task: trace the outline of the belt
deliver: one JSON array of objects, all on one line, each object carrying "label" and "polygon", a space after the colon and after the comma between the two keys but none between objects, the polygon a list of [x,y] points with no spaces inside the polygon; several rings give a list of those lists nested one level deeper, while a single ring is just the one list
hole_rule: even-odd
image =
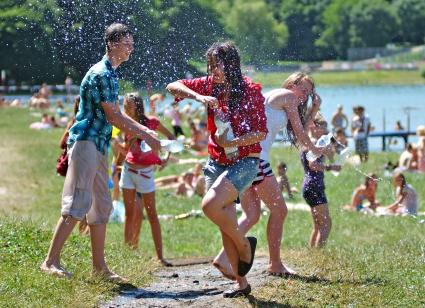
[{"label": "belt", "polygon": [[145,178],[150,179],[151,177],[142,172],[143,171],[137,169],[133,169],[127,166],[125,166],[126,170],[128,170],[128,171],[141,176]]}]

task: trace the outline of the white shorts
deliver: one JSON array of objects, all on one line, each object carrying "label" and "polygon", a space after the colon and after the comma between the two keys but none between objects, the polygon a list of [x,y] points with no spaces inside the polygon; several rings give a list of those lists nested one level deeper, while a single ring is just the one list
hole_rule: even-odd
[{"label": "white shorts", "polygon": [[154,192],[155,190],[154,171],[154,167],[152,166],[136,169],[130,167],[124,162],[119,185],[121,189],[134,189],[140,193],[147,193]]}]

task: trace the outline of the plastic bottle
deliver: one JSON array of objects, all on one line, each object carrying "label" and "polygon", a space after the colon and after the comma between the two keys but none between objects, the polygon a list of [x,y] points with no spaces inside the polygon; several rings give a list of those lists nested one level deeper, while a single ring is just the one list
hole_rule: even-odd
[{"label": "plastic bottle", "polygon": [[[317,141],[315,145],[317,146],[315,147],[325,147],[331,144],[333,137],[332,133],[330,133],[326,135],[322,135]],[[308,151],[306,155],[307,160],[311,162],[312,162],[318,159],[321,156],[316,156],[312,151]]]},{"label": "plastic bottle", "polygon": [[[350,153],[349,148],[346,147],[343,149],[338,153],[337,154],[336,158],[333,164],[334,165],[342,166],[345,161],[350,155]],[[340,173],[340,171],[332,170],[331,169],[331,173],[335,176],[338,176]]]},{"label": "plastic bottle", "polygon": [[160,140],[161,146],[161,150],[167,151],[173,153],[181,152],[184,148],[183,142],[182,142],[179,140]]},{"label": "plastic bottle", "polygon": [[[227,140],[232,140],[235,138],[234,135],[230,122],[227,118],[225,113],[220,110],[216,109],[218,110],[215,110],[215,114],[214,121],[217,128],[217,131],[219,135],[223,134],[223,132],[227,129],[228,129],[227,138]],[[237,147],[225,147],[224,150],[227,158],[231,158],[239,155]]]},{"label": "plastic bottle", "polygon": [[[161,148],[162,151],[167,151],[173,153],[181,152],[184,148],[184,147],[183,143],[179,140],[160,140]],[[144,152],[148,152],[152,150],[152,149],[143,139],[140,144],[141,151]]]}]

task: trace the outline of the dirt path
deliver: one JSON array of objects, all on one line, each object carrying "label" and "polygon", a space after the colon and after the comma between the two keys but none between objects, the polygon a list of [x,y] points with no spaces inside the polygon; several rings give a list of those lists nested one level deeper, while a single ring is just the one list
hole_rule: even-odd
[{"label": "dirt path", "polygon": [[[122,291],[120,295],[108,302],[103,304],[102,307],[180,307],[184,306],[201,307],[235,307],[246,306],[246,301],[223,298],[222,292],[232,287],[232,282],[223,278],[219,271],[214,268],[211,264],[196,264],[192,265],[166,268],[162,268],[154,274],[155,278],[153,284],[147,287],[129,291]],[[266,257],[256,257],[253,268],[247,276],[253,289],[262,285],[266,282],[271,279],[265,272],[268,260]]]}]

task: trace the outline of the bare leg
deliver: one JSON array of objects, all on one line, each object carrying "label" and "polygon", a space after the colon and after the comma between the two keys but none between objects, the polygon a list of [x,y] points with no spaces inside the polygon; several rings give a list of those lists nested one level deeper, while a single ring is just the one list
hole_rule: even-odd
[{"label": "bare leg", "polygon": [[[113,185],[112,200],[117,201],[119,200],[120,196],[119,180],[118,173],[119,175],[119,171],[117,169],[114,174],[112,176]],[[118,168],[117,166],[116,168]]]},{"label": "bare leg", "polygon": [[[238,221],[239,228],[245,235],[258,221],[261,213],[260,204],[260,200],[254,187],[250,187],[240,196],[241,202],[242,207],[244,212]],[[229,260],[223,248],[213,261],[213,265],[219,270],[220,270],[225,277],[232,280],[235,280],[235,276],[233,271],[230,265]]]},{"label": "bare leg", "polygon": [[133,232],[134,229],[133,226],[135,207],[135,203],[136,191],[133,189],[123,189],[123,197],[125,208],[125,216],[124,237],[125,243],[131,246],[133,237],[134,237]]},{"label": "bare leg", "polygon": [[[225,251],[236,252],[237,252],[236,248],[233,243],[233,242],[230,237],[229,237],[223,232],[221,232],[223,245]],[[243,289],[247,287],[248,286],[248,282],[246,278],[247,277],[241,277],[237,275],[233,274],[234,279],[231,280],[236,280],[236,288],[239,289]],[[237,262],[236,264],[233,264],[227,263],[231,265],[230,269],[232,273],[237,273],[238,266]],[[236,255],[237,256],[233,256],[229,259],[234,259],[239,257]]]},{"label": "bare leg", "polygon": [[91,242],[92,252],[93,274],[94,275],[106,280],[113,282],[119,282],[123,283],[129,281],[125,278],[123,278],[111,271],[106,264],[104,254],[106,231],[106,224],[97,224],[95,225],[89,225],[90,229]]},{"label": "bare leg", "polygon": [[133,217],[132,224],[132,235],[131,242],[130,246],[135,249],[138,247],[141,229],[143,218],[143,205],[144,201],[145,201],[143,197],[141,199],[136,193],[134,203]]},{"label": "bare leg", "polygon": [[90,231],[92,251],[92,256],[93,268],[94,272],[100,272],[98,273],[106,272],[110,272],[106,264],[104,257],[104,248],[106,232],[106,224],[97,224],[95,225],[89,225]]},{"label": "bare leg", "polygon": [[77,222],[78,221],[70,216],[62,216],[58,221],[51,243],[46,258],[40,267],[42,271],[43,271],[64,277],[67,276],[71,276],[68,272],[64,270],[60,263],[60,255],[63,248],[64,244],[71,233]]},{"label": "bare leg", "polygon": [[280,254],[283,229],[283,224],[288,212],[285,201],[279,188],[279,184],[274,176],[268,176],[260,184],[256,186],[259,198],[263,201],[270,210],[270,214],[267,226],[267,234],[269,250],[269,264],[268,269],[269,273],[280,275],[283,274],[295,274],[295,271],[283,264],[281,260]]},{"label": "bare leg", "polygon": [[205,215],[214,223],[232,240],[237,251],[237,255],[239,256],[238,260],[233,260],[229,258],[235,255],[234,251],[227,253],[231,264],[235,264],[241,260],[247,262],[251,262],[251,251],[249,242],[237,225],[237,217],[225,208],[233,205],[233,201],[237,198],[238,194],[237,190],[229,180],[224,177],[223,173],[215,182],[205,195],[202,201],[202,207]]},{"label": "bare leg", "polygon": [[162,242],[161,229],[159,220],[157,215],[156,208],[155,192],[143,194],[143,204],[146,211],[147,215],[150,225],[153,239],[155,246],[156,253],[159,260],[162,261],[163,259]]},{"label": "bare leg", "polygon": [[313,237],[313,233],[311,240],[315,240],[315,242],[310,242],[311,247],[322,247],[326,244],[331,228],[331,220],[327,204],[321,204],[312,208],[312,213],[315,226],[314,227],[317,231],[315,239]]}]

